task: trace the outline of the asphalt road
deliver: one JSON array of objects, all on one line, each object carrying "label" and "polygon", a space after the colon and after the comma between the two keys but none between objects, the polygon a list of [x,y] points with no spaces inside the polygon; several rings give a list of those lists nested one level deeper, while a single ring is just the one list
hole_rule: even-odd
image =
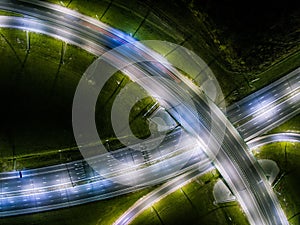
[{"label": "asphalt road", "polygon": [[[160,187],[156,189],[139,200],[131,207],[117,219],[114,223],[114,225],[121,225],[128,224],[136,218],[140,214],[146,209],[166,196],[176,190],[177,190],[184,185],[202,174],[214,169],[214,167],[209,160],[207,162],[201,163],[201,167],[194,169],[167,182]],[[266,135],[252,139],[251,141],[247,142],[247,144],[251,150],[255,149],[259,147],[270,143],[279,142],[300,142],[300,134],[290,133],[281,133],[277,134]]]},{"label": "asphalt road", "polygon": [[[191,120],[198,122],[205,137],[210,137],[208,122],[212,115],[218,120],[219,125],[226,124],[226,133],[223,144],[219,143],[218,137],[213,137],[214,146],[222,147],[216,158],[215,163],[221,173],[234,192],[252,223],[268,222],[272,224],[285,223],[285,219],[272,191],[266,182],[261,170],[255,163],[254,159],[247,151],[247,147],[233,127],[229,125],[226,118],[219,109],[212,104],[205,102],[191,88],[189,93],[195,100],[198,116],[194,112],[190,110],[189,105],[185,105],[180,92],[177,92],[169,87],[167,83],[163,83],[157,86],[153,84],[147,84],[144,88],[151,93],[159,87],[164,87],[160,94],[164,95],[173,96],[174,100],[182,103],[180,107],[176,109],[176,113],[170,112],[174,116],[179,115],[185,120],[186,125],[190,125],[189,132],[198,131],[198,128],[193,127]],[[90,24],[83,16],[79,17],[72,15],[59,11],[55,9],[40,9],[44,6],[33,6],[28,3],[22,3],[23,7],[10,1],[4,1],[0,3],[12,10],[27,14],[42,19],[47,18],[47,21],[54,22],[57,26],[66,31],[71,30],[68,35],[75,33],[74,43],[99,53],[104,49],[103,45],[97,48],[99,41],[106,46],[114,47],[119,44],[124,43],[123,41],[131,38],[119,33],[113,29],[105,27],[105,31],[103,28],[96,27],[94,21]],[[163,76],[159,70],[152,65],[144,64],[143,67],[145,77],[150,73],[159,76]],[[134,51],[130,51],[125,54],[119,53],[124,59],[132,57],[138,57]],[[181,83],[182,88],[188,90],[189,86],[185,83]],[[201,121],[199,121],[198,115],[201,115]],[[47,29],[51,27],[48,23]],[[138,51],[145,51],[145,49],[141,49]],[[113,33],[118,34],[112,37]],[[82,42],[82,39],[89,41]],[[134,72],[137,68],[132,68]],[[98,32],[102,29],[103,33]],[[206,152],[208,155],[212,152]],[[61,33],[57,36],[61,37]],[[23,26],[28,25],[23,23]],[[146,52],[151,55],[152,53]],[[42,31],[47,33],[48,31]],[[123,35],[123,38],[119,37]]]},{"label": "asphalt road", "polygon": [[247,141],[277,126],[287,120],[298,114],[300,110],[300,67],[287,75],[256,92],[248,96],[227,108],[227,114],[229,119],[243,137]]}]

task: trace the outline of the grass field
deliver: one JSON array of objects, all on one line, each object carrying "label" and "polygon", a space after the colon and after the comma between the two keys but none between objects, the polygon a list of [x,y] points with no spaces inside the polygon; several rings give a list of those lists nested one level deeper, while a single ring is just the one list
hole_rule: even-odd
[{"label": "grass field", "polygon": [[[81,1],[60,1],[50,0],[54,3],[63,5],[100,20],[135,37],[140,40],[162,40],[182,45],[193,51],[206,61],[206,62],[213,71],[223,91],[226,103],[228,105],[244,97],[258,89],[266,85],[299,66],[299,52],[293,47],[286,51],[279,52],[283,45],[278,43],[279,48],[272,42],[272,47],[268,47],[267,41],[254,46],[250,44],[240,44],[240,49],[234,44],[234,40],[239,41],[238,36],[238,31],[232,28],[232,36],[228,36],[227,27],[221,25],[229,21],[223,21],[218,17],[222,16],[227,19],[229,14],[225,12],[216,15],[210,11],[210,2],[206,8],[206,3],[196,3],[192,1],[187,5],[179,0],[172,0],[156,2],[151,1],[140,2],[136,0],[125,1],[119,0],[112,1],[106,0],[95,0]],[[264,57],[258,62],[251,62],[250,51],[260,51],[262,48]],[[247,59],[244,59],[239,52],[249,52]],[[277,26],[279,22],[274,19],[274,26]],[[293,28],[289,30],[294,38]],[[276,55],[270,53],[276,48]],[[263,66],[254,65],[259,63]],[[217,11],[221,9],[216,6]],[[256,61],[258,57],[253,56]],[[212,18],[207,17],[211,14]],[[278,33],[278,37],[282,37]]]},{"label": "grass field", "polygon": [[275,161],[278,165],[280,169],[280,173],[278,177],[277,181],[275,180],[276,185],[274,190],[288,219],[290,224],[296,225],[300,225],[300,193],[299,189],[300,171],[300,143],[290,143],[283,142],[277,143],[269,144],[258,149],[255,157],[262,159],[270,159]]},{"label": "grass field", "polygon": [[[142,224],[166,224],[164,225],[173,224],[249,224],[245,217],[239,206],[236,202],[221,204],[217,206],[213,204],[213,197],[212,192],[213,186],[219,176],[215,171],[199,178],[164,198],[147,209],[132,222],[133,225]],[[276,143],[267,145],[255,150],[255,156],[259,159],[270,159],[276,161],[280,169],[280,173],[275,181],[276,185],[274,190],[286,214],[290,224],[296,225],[300,224],[300,194],[298,189],[300,174],[300,144],[296,143]]]},{"label": "grass field", "polygon": [[23,17],[23,15],[17,13],[5,11],[4,10],[0,10],[0,15],[7,16],[16,16]]},{"label": "grass field", "polygon": [[157,202],[147,209],[134,220],[131,224],[134,225],[143,224],[148,225],[153,224],[163,224],[167,225],[184,224],[208,224],[206,225],[215,224],[248,224],[247,220],[244,215],[239,206],[236,202],[229,203],[225,203],[217,205],[213,204],[214,200],[212,191],[215,183],[219,177],[219,175],[215,170],[199,177],[192,182],[186,185]]},{"label": "grass field", "polygon": [[[64,66],[60,64],[61,58],[61,47],[64,43],[58,40],[42,35],[31,33],[27,34],[30,39],[30,46],[27,46],[27,38],[26,32],[12,29],[1,29],[1,55],[3,56],[1,62],[1,97],[5,107],[2,110],[0,119],[2,124],[0,131],[3,138],[4,145],[0,145],[2,157],[10,162],[12,158],[25,157],[16,166],[31,168],[30,164],[35,165],[36,160],[30,159],[29,155],[36,154],[55,149],[67,148],[71,146],[75,146],[70,120],[66,119],[69,115],[72,100],[72,94],[69,90],[65,92],[64,88],[70,88],[72,84],[69,80],[73,80],[73,89],[73,93],[81,74],[76,76],[77,72],[70,68],[62,70]],[[89,55],[89,63],[85,65],[84,54],[80,56],[81,52],[77,51],[77,60],[76,65],[80,61],[81,66],[87,68],[94,56]],[[46,161],[37,160],[39,165]],[[70,50],[75,47],[70,46]],[[61,88],[57,88],[60,84]]]},{"label": "grass field", "polygon": [[286,122],[269,132],[267,133],[275,133],[288,132],[299,133],[300,131],[300,115],[298,115],[294,117],[293,118]]},{"label": "grass field", "polygon": [[[73,98],[77,85],[83,73],[95,59],[93,55],[59,40],[43,35],[32,33],[27,33],[30,40],[30,46],[27,46],[27,34],[23,31],[11,29],[0,29],[1,39],[1,55],[4,56],[0,63],[1,83],[1,97],[4,107],[0,113],[1,117],[1,143],[0,147],[2,159],[2,171],[7,170],[39,167],[68,161],[80,158],[80,154],[76,150],[76,144],[73,134],[71,117]],[[102,140],[114,140],[110,150],[120,147],[120,143],[115,141],[113,131],[110,120],[110,112],[113,101],[123,87],[130,83],[129,78],[120,73],[116,73],[104,87],[98,98],[96,118],[99,129],[99,133]],[[132,110],[130,115],[131,127],[135,136],[144,137],[149,136],[148,121],[140,116],[150,107],[153,101],[150,97],[136,105]],[[135,96],[123,97],[122,103],[127,104],[129,100]],[[134,86],[137,94],[143,91],[138,85]],[[59,155],[58,150],[63,150]],[[17,163],[13,164],[15,158]]]},{"label": "grass field", "polygon": [[[0,64],[0,92],[4,105],[1,113],[0,144],[0,171],[39,167],[68,161],[80,158],[72,132],[70,113],[74,91],[81,76],[86,69],[95,59],[93,55],[58,40],[39,34],[29,33],[30,41],[30,49],[28,49],[26,32],[9,29],[0,29],[0,53],[2,57]],[[201,56],[212,69],[220,83],[228,104],[240,99],[299,66],[299,53],[293,48],[275,57],[268,56],[272,50],[262,46],[257,49],[266,53],[258,59],[265,62],[252,61],[250,56],[246,60],[237,57],[232,47],[234,44],[219,37],[210,23],[202,23],[206,17],[200,13],[196,21],[179,5],[169,5],[169,2],[160,2],[154,7],[131,0],[125,3],[121,1],[86,1],[72,0],[60,1],[52,0],[51,2],[64,5],[98,19],[140,39],[152,39],[165,40],[184,45]],[[212,190],[218,174],[207,174],[165,198],[148,209],[135,220],[132,224],[247,224],[247,220],[237,203],[228,203],[217,206],[213,205]],[[0,224],[110,224],[148,190],[117,198],[62,210],[5,219],[0,219]],[[299,176],[299,146],[283,143],[264,147],[257,156],[261,158],[268,158],[277,161],[281,169],[285,173],[275,189],[291,224],[299,224],[299,214],[300,194],[297,189]],[[99,97],[98,109],[104,108],[106,110],[97,111],[97,120],[99,124],[110,124],[108,113],[118,90],[131,81],[125,76],[118,72],[107,85]],[[149,98],[145,102],[139,103],[131,113],[132,127],[133,133],[141,137],[149,136],[149,130],[142,128],[148,125],[145,119],[135,119],[141,110],[147,110],[153,99]],[[300,131],[299,116],[273,131]],[[111,126],[107,125],[105,130],[98,129],[102,138],[112,140],[112,147],[119,147],[120,143],[115,140]],[[245,51],[254,58],[255,54],[246,49]],[[0,12],[1,15],[14,15],[9,13]],[[18,159],[14,169],[13,159]],[[60,148],[65,151],[59,153]]]}]

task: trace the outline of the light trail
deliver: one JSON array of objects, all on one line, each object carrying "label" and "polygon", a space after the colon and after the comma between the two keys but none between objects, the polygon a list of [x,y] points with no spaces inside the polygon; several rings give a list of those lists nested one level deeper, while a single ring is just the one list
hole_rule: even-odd
[{"label": "light trail", "polygon": [[[231,143],[234,139],[236,139],[240,141],[234,143],[237,144],[239,143],[243,145],[241,141],[238,137],[237,133],[235,133],[233,128],[231,127],[229,131],[231,132],[226,134],[230,134],[233,138],[232,140],[228,139],[229,142],[227,143]],[[89,34],[90,31],[83,27],[85,26],[76,26],[77,32],[80,31],[77,29],[82,29],[81,31],[85,33],[86,35]],[[218,108],[214,108],[215,112],[217,112],[216,115],[219,119],[220,117],[220,123],[222,120],[226,120],[227,119],[222,116],[222,113],[218,112]],[[221,172],[224,177],[228,179],[227,180],[231,185],[233,188],[235,184],[230,182],[230,178],[227,176],[226,175],[226,171],[223,170],[223,174],[221,168]],[[74,14],[73,16],[72,14],[74,21],[73,19],[70,23],[74,22],[75,23],[81,23],[81,25],[82,25],[82,22],[79,20],[82,18],[75,18]],[[96,43],[97,43],[96,38],[97,35],[93,34],[90,35],[91,38],[88,40],[92,40]],[[56,18],[51,20],[53,21],[51,22],[60,22],[61,24],[65,23],[64,19],[61,18],[61,16],[58,17],[60,17],[62,21],[57,21]],[[74,28],[75,26],[68,23],[64,24],[68,26],[64,26],[62,27]],[[18,5],[15,4],[13,8],[11,3],[9,3],[12,8],[12,10],[18,10]],[[35,16],[41,16],[41,15],[38,14],[38,10],[35,10],[34,15]],[[4,1],[0,3],[2,4],[2,3],[4,4],[11,1]],[[245,209],[247,214],[247,212],[246,206],[244,203],[244,211]],[[95,22],[99,28],[99,26],[102,24],[99,25],[99,21],[97,21],[97,23]],[[232,157],[241,157],[240,155],[235,155]],[[231,165],[231,161],[228,161],[229,164],[225,164],[227,165]],[[30,14],[30,11],[26,11],[26,14]],[[46,4],[46,6],[51,6],[51,4]],[[274,197],[275,196],[270,197],[273,199],[272,201],[274,201]],[[225,153],[224,158],[225,160],[226,151],[223,153]],[[50,10],[54,10],[57,8],[53,8]],[[120,38],[120,34],[116,35]],[[258,169],[254,167],[254,171]],[[233,171],[232,169],[232,173],[235,173],[234,169]],[[250,174],[244,174],[244,175],[248,176]],[[94,27],[93,26],[93,25],[89,27],[90,28]],[[221,165],[220,165],[219,169],[223,166]],[[100,40],[102,41],[106,41],[105,38],[104,40]],[[235,167],[235,170],[239,169]],[[53,15],[53,17],[57,16],[55,15]],[[68,13],[68,9],[66,12],[67,13]],[[97,29],[94,30],[97,31],[98,27]],[[85,22],[87,22],[86,19]],[[196,96],[195,96],[196,98],[198,97]],[[249,166],[251,164],[250,162]],[[255,217],[253,214],[252,217],[254,216]],[[33,2],[36,3],[38,2]],[[84,18],[86,17],[81,17]],[[111,34],[114,32],[110,33]],[[237,178],[239,177],[234,177]],[[269,191],[270,193],[270,188]],[[25,2],[24,0],[23,2]],[[22,7],[24,7],[23,5]],[[23,8],[22,10],[24,10]],[[65,13],[65,11],[63,12]],[[53,12],[51,13],[53,14]],[[83,44],[82,46],[84,46]],[[179,95],[178,97],[180,97]],[[243,157],[245,156],[241,156]],[[249,157],[248,155],[247,157]],[[261,176],[260,174],[259,176]],[[250,181],[249,179],[248,181]],[[249,199],[251,199],[250,197]],[[258,214],[260,214],[259,212]],[[6,6],[7,8],[7,5]],[[43,17],[43,14],[42,16]],[[85,24],[86,26],[86,23]],[[106,28],[107,30],[107,27]],[[199,106],[200,108],[200,105]],[[251,162],[251,159],[250,160]],[[266,217],[266,214],[265,215]]]},{"label": "light trail", "polygon": [[[209,161],[205,164],[200,166],[202,167],[194,169],[189,172],[179,176],[167,182],[160,187],[154,190],[145,196],[144,196],[135,203],[115,221],[113,225],[123,225],[128,224],[132,221],[145,210],[168,195],[182,187],[196,178],[214,169],[213,165]],[[259,147],[270,143],[279,142],[296,142],[300,143],[300,134],[292,133],[280,133],[274,134],[266,135],[259,137],[253,139],[247,143],[251,151]],[[204,166],[205,169],[202,169]]]}]

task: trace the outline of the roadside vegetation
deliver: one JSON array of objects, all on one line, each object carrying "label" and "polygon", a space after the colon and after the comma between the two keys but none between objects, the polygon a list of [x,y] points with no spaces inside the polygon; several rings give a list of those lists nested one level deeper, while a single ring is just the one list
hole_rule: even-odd
[{"label": "roadside vegetation", "polygon": [[103,200],[92,203],[56,210],[26,215],[17,216],[5,218],[0,218],[0,224],[3,225],[46,225],[110,225],[130,207],[136,201],[140,198],[145,195],[153,189],[153,186],[136,192],[105,200]]},{"label": "roadside vegetation", "polygon": [[300,171],[300,143],[293,143],[281,142],[279,143],[274,143],[263,146],[256,150],[255,156],[259,159],[267,159],[274,160],[280,168],[280,173],[278,176],[277,180],[274,181],[274,188],[275,192],[286,215],[288,219],[290,224],[296,225],[300,225],[300,193],[299,189]]},{"label": "roadside vegetation", "polygon": [[[132,225],[145,224],[149,225],[152,224],[238,224],[249,224],[239,205],[235,202],[214,205],[212,192],[214,184],[220,176],[216,171],[214,171],[198,178],[162,199],[147,209],[141,214],[131,223]],[[290,224],[296,225],[299,224],[300,212],[299,184],[300,174],[300,143],[294,143],[282,142],[269,144],[254,150],[255,156],[259,159],[267,159],[274,160],[280,168],[280,172],[273,184],[275,192],[285,212]]]},{"label": "roadside vegetation", "polygon": [[236,0],[220,2],[211,1],[177,0],[155,1],[151,0],[145,1],[131,0],[125,2],[121,0],[86,0],[83,5],[81,1],[59,0],[49,0],[50,2],[62,5],[90,16],[123,31],[139,40],[160,40],[169,41],[187,47],[203,58],[213,71],[223,91],[226,103],[228,105],[242,98],[300,66],[299,42],[298,38],[299,34],[298,28],[300,23],[299,10],[299,4],[287,4],[283,11],[276,1],[272,7],[251,1],[245,5]]},{"label": "roadside vegetation", "polygon": [[225,203],[214,205],[213,188],[215,183],[220,176],[216,170],[213,171],[199,177],[193,181],[167,196],[147,209],[141,214],[131,223],[132,225],[145,224],[145,225],[156,224],[172,225],[179,224],[221,224],[248,224],[247,220],[240,207],[237,202]]},{"label": "roadside vegetation", "polygon": [[16,16],[23,17],[23,15],[17,13],[5,11],[4,10],[0,10],[0,15],[3,16]]},{"label": "roadside vegetation", "polygon": [[[282,14],[276,14],[279,9],[271,7],[269,13],[262,5],[258,17],[250,15],[254,10],[251,6],[249,11],[236,0],[223,2],[184,0],[149,1],[95,0],[48,0],[51,2],[71,8],[108,24],[129,34],[140,40],[164,40],[183,45],[195,52],[206,61],[216,76],[223,90],[226,103],[230,104],[266,85],[296,68],[300,66],[299,24],[299,6],[286,4]],[[0,115],[0,171],[7,171],[40,167],[80,159],[81,155],[76,146],[72,131],[71,116],[72,100],[77,85],[83,73],[96,57],[68,43],[42,35],[13,29],[0,29],[0,93],[2,104]],[[237,202],[217,205],[213,205],[212,189],[219,175],[216,171],[202,176],[156,203],[138,217],[132,224],[249,224]],[[132,194],[90,204],[42,213],[4,219],[0,219],[0,224],[110,224],[138,199],[151,189],[147,189]],[[277,162],[281,170],[281,177],[275,189],[291,224],[299,224],[299,214],[300,194],[297,189],[299,176],[299,144],[280,143],[263,147],[256,156],[263,159],[268,158]],[[115,137],[110,124],[110,110],[116,96],[123,87],[131,82],[127,76],[117,72],[106,85],[98,99],[96,117],[99,133],[102,140],[110,142],[110,150],[123,146]],[[149,136],[148,121],[141,117],[154,103],[153,98],[147,98],[135,106],[130,115],[131,129],[136,136],[143,138]],[[299,115],[288,122],[273,130],[273,132],[290,131],[299,131]],[[1,15],[21,16],[19,14],[0,12]],[[269,17],[266,21],[263,16],[264,12]],[[246,16],[249,21],[239,20]],[[137,87],[137,92],[142,90]]]},{"label": "roadside vegetation", "polygon": [[283,6],[281,1],[272,1],[272,5],[268,2],[261,2],[256,0],[252,1],[241,2],[237,0],[227,0],[219,2],[209,0],[207,1],[183,0],[182,1],[172,0],[172,2],[183,2],[195,16],[202,20],[208,26],[213,26],[213,31],[211,28],[211,35],[219,48],[224,60],[227,61],[227,66],[237,72],[241,71],[262,72],[267,68],[294,52],[299,50],[299,31],[300,17],[299,10],[300,6],[299,2],[288,1]]},{"label": "roadside vegetation", "polygon": [[[30,168],[47,162],[44,160],[40,160],[36,157],[43,152],[74,147],[75,143],[72,132],[71,121],[71,107],[73,94],[77,84],[84,70],[93,60],[95,57],[81,50],[75,51],[76,47],[70,46],[63,42],[43,35],[12,29],[0,29],[1,60],[1,66],[0,70],[1,76],[1,100],[4,106],[0,113],[1,126],[0,130],[1,134],[1,156],[4,161],[0,170]],[[74,65],[81,64],[81,69],[69,65],[76,61]],[[23,159],[19,163],[14,161],[19,157]],[[31,157],[36,154],[32,161]],[[76,53],[74,57],[74,50]]]},{"label": "roadside vegetation", "polygon": [[288,121],[277,127],[268,133],[280,133],[285,132],[300,133],[300,115],[297,115]]},{"label": "roadside vegetation", "polygon": [[[75,91],[81,76],[96,57],[77,47],[69,45],[62,41],[43,35],[12,29],[0,29],[0,52],[3,57],[0,63],[1,82],[0,87],[1,100],[4,106],[0,113],[1,126],[0,131],[0,150],[1,154],[0,165],[0,171],[10,171],[16,169],[27,169],[71,161],[82,158],[73,136],[72,123],[72,104]],[[109,151],[121,147],[120,142],[115,138],[111,123],[110,111],[114,100],[122,88],[131,82],[128,77],[118,71],[107,83],[99,95],[96,110],[96,120],[101,140],[111,142]],[[133,133],[140,138],[149,137],[148,121],[143,116],[154,103],[153,99],[149,97],[136,104],[131,111],[129,120]],[[124,96],[122,101],[125,105],[133,96]],[[144,90],[137,85],[132,85],[138,94]]]}]

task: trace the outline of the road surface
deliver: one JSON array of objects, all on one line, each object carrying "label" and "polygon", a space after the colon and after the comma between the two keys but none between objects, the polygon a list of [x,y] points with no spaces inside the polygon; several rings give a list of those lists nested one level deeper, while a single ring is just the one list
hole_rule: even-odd
[{"label": "road surface", "polygon": [[[219,109],[210,103],[209,108],[207,103],[185,83],[180,83],[183,89],[190,90],[190,94],[196,101],[197,112],[190,111],[189,105],[185,105],[180,92],[176,92],[169,87],[167,83],[163,83],[156,86],[150,83],[143,87],[150,92],[158,87],[162,87],[162,94],[171,96],[177,101],[182,102],[181,109],[177,108],[176,115],[173,111],[174,116],[179,115],[186,120],[186,124],[190,125],[190,133],[197,130],[190,121],[194,120],[198,121],[204,136],[209,137],[210,135],[207,122],[212,115],[217,119],[220,126],[227,124],[226,133],[222,147],[217,137],[213,139],[216,146],[221,146],[221,150],[216,158],[215,163],[221,173],[236,195],[249,218],[252,223],[262,222],[262,221],[274,224],[279,223],[285,223],[285,219],[275,197],[267,183],[262,172],[253,158],[247,151],[247,147],[232,126],[228,123],[226,118]],[[99,49],[97,42],[100,42],[106,46],[114,47],[121,43],[120,39],[125,40],[130,39],[130,37],[121,38],[122,35],[111,29],[102,30],[104,35],[100,35],[99,31],[99,27],[95,26],[95,23],[87,23],[90,21],[85,20],[83,16],[77,17],[73,15],[67,14],[65,8],[62,13],[59,7],[48,9],[46,3],[39,3],[40,5],[32,7],[31,3],[26,3],[22,1],[23,6],[9,1],[4,1],[0,3],[7,6],[4,7],[11,7],[11,10],[30,15],[42,19],[48,18],[46,20],[53,22],[67,32],[69,28],[77,39],[77,43],[84,39],[89,40],[81,44],[81,46],[89,45],[89,49],[99,53],[103,52],[103,45]],[[137,52],[131,51],[125,53],[119,53],[124,59],[136,56],[141,51],[146,51],[151,58],[153,54],[140,46],[140,48]],[[147,64],[142,68],[147,72],[143,75],[147,76],[151,73],[157,76],[164,76],[152,65]],[[112,33],[118,33],[114,36],[117,40],[111,37]],[[198,120],[198,115],[201,115],[201,121]],[[209,156],[211,152],[206,152]],[[210,151],[207,148],[203,150]],[[27,7],[27,11],[23,9]],[[107,30],[111,31],[107,34]],[[188,112],[188,117],[185,113]],[[247,198],[247,203],[244,202]]]},{"label": "road surface", "polygon": [[[123,225],[128,224],[136,218],[140,214],[146,209],[166,196],[171,193],[183,186],[200,175],[212,170],[214,167],[209,160],[202,164],[200,168],[197,168],[175,178],[167,182],[160,187],[156,189],[139,200],[131,207],[117,219],[114,223],[114,225]],[[296,142],[300,143],[300,134],[290,133],[280,133],[276,134],[266,135],[259,137],[253,139],[247,143],[250,149],[251,150],[255,149],[259,147],[270,143],[279,142]]]}]

